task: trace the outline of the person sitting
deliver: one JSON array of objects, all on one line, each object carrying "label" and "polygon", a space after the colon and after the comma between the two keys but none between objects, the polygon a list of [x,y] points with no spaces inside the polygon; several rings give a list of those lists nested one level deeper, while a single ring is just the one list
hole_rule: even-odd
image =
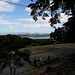
[{"label": "person sitting", "polygon": [[33,65],[36,66],[37,62],[37,60],[36,55],[34,58]]},{"label": "person sitting", "polygon": [[51,59],[49,55],[48,58],[49,63],[51,63]]},{"label": "person sitting", "polygon": [[42,57],[39,57],[40,61],[41,63],[42,61]]}]

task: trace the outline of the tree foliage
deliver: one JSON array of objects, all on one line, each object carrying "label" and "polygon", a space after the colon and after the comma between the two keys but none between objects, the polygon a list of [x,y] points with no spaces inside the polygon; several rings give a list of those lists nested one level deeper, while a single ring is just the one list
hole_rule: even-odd
[{"label": "tree foliage", "polygon": [[21,48],[26,47],[26,46],[31,44],[33,41],[32,39],[24,38],[22,38],[16,35],[0,35],[0,50],[8,50],[8,51]]},{"label": "tree foliage", "polygon": [[[45,21],[45,17],[49,17],[49,11],[51,16],[51,17],[49,21],[50,25],[53,26],[54,26],[54,24],[60,23],[60,14],[61,13],[65,13],[65,15],[69,15],[67,16],[72,15],[71,19],[70,17],[67,23],[63,25],[65,26],[67,31],[69,31],[67,32],[71,34],[69,35],[67,35],[69,39],[70,42],[75,42],[75,38],[74,40],[75,36],[73,36],[73,32],[75,32],[75,0],[36,0],[35,2],[28,5],[28,7],[30,7],[32,11],[31,11],[30,15],[34,17],[33,18],[36,22],[38,20],[38,16],[42,16],[42,20],[43,18]],[[60,11],[60,13],[58,12],[58,9]],[[60,10],[59,9],[61,9],[61,12]],[[33,1],[35,0],[31,0]]]},{"label": "tree foliage", "polygon": [[69,41],[67,40],[69,40],[67,36],[67,32],[65,28],[63,27],[61,28],[55,29],[55,31],[50,33],[50,36],[51,38],[61,42],[65,42],[65,43]]},{"label": "tree foliage", "polygon": [[16,35],[12,35],[8,34],[9,35],[0,35],[0,73],[5,67],[9,67],[10,71],[10,75],[15,75],[16,71],[16,69],[23,66],[25,62],[26,61],[30,61],[30,57],[31,51],[27,50],[25,50],[22,52],[17,49],[21,48],[26,47],[26,46],[31,44],[32,43],[32,39],[24,38],[22,38]]},{"label": "tree foliage", "polygon": [[18,50],[13,50],[15,51],[8,51],[10,52],[6,51],[0,51],[0,71],[1,73],[3,69],[7,67],[9,67],[10,73],[10,75],[15,75],[16,73],[16,69],[24,66],[26,60],[27,61],[29,62],[30,60],[30,56],[31,52],[29,50],[25,50],[22,52]]},{"label": "tree foliage", "polygon": [[[55,23],[60,22],[59,19],[60,14],[58,12],[59,9],[63,10],[60,12],[64,13],[64,11],[66,15],[73,15],[74,17],[74,9],[75,7],[74,6],[75,2],[71,0],[52,0],[54,1],[50,0],[36,0],[36,2],[35,3],[31,3],[31,4],[27,6],[30,7],[32,10],[30,14],[34,17],[32,18],[36,21],[37,19],[38,21],[37,16],[42,16],[42,18],[49,17],[49,14],[47,14],[50,12],[52,17],[50,20],[51,24],[57,24]],[[69,13],[72,12],[71,14]],[[48,13],[46,12],[48,11]]]}]

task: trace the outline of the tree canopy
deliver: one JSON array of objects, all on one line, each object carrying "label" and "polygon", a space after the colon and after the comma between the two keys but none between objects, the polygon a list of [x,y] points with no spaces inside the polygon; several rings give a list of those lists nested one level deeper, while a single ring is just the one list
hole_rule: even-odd
[{"label": "tree canopy", "polygon": [[0,35],[0,51],[3,50],[1,51],[5,50],[9,50],[8,51],[21,48],[25,47],[31,44],[32,42],[33,44],[33,40],[28,38],[21,38],[21,37],[16,35],[12,35],[8,34],[9,35]]},{"label": "tree canopy", "polygon": [[[69,31],[67,32],[71,34],[67,35],[69,37],[69,41],[71,42],[75,42],[75,37],[73,33],[74,31],[75,33],[75,0],[36,0],[36,1],[28,5],[28,7],[32,8],[31,9],[31,11],[30,15],[34,17],[33,18],[36,22],[38,20],[38,16],[42,16],[42,20],[43,18],[45,21],[45,17],[49,17],[49,12],[51,16],[51,17],[49,21],[50,25],[53,26],[54,26],[54,24],[60,23],[60,13],[65,13],[65,15],[71,15],[73,16],[69,18],[67,23],[64,24],[64,26],[65,26],[67,31]],[[58,10],[61,10],[59,14],[58,11]],[[35,0],[30,0],[33,1]]]},{"label": "tree canopy", "polygon": [[66,43],[68,42],[68,38],[66,34],[67,34],[67,32],[63,26],[62,28],[58,28],[54,30],[56,31],[50,33],[50,36],[51,38],[56,40],[59,41]]},{"label": "tree canopy", "polygon": [[18,50],[13,50],[15,51],[10,50],[9,52],[7,51],[0,51],[0,71],[1,73],[3,69],[7,67],[9,67],[10,73],[10,75],[15,75],[16,73],[16,69],[24,66],[26,60],[27,61],[29,62],[30,61],[30,57],[31,51],[27,50],[25,50],[22,52]]}]

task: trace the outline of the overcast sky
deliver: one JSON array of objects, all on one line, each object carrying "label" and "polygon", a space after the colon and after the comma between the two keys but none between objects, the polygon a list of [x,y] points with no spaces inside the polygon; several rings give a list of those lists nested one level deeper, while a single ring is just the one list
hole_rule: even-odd
[{"label": "overcast sky", "polygon": [[[25,33],[23,32],[28,33],[26,32],[33,33],[49,33],[55,30],[53,29],[55,28],[50,27],[50,23],[49,25],[48,21],[50,18],[51,17],[47,17],[47,19],[45,21],[41,19],[43,18],[39,17],[39,20],[36,22],[34,21],[30,15],[30,11],[32,11],[30,9],[26,7],[13,4],[7,2],[3,2],[3,1],[7,1],[23,5],[27,6],[31,1],[29,0],[0,0],[0,34],[3,33],[1,34],[5,33],[9,34],[10,33],[19,33],[17,32],[21,33]],[[69,18],[65,15],[63,14],[65,13],[61,13],[61,17],[60,21],[61,19],[61,24],[56,24],[56,27],[62,27],[62,24],[67,21],[67,18]]]}]

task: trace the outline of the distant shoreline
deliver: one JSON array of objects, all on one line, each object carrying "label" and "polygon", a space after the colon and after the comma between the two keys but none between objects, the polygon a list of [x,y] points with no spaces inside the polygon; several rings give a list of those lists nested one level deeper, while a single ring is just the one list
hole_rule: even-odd
[{"label": "distant shoreline", "polygon": [[49,39],[51,37],[29,37],[27,38],[36,39]]},{"label": "distant shoreline", "polygon": [[50,34],[21,34],[17,35],[23,38],[24,38],[27,37],[25,38],[37,39],[49,39],[50,38]]},{"label": "distant shoreline", "polygon": [[[24,38],[37,39],[50,39],[50,34],[41,34],[37,33],[35,34],[9,34],[12,35],[16,35],[22,37],[20,38]],[[3,35],[10,35],[8,34],[0,34],[0,36]]]}]

